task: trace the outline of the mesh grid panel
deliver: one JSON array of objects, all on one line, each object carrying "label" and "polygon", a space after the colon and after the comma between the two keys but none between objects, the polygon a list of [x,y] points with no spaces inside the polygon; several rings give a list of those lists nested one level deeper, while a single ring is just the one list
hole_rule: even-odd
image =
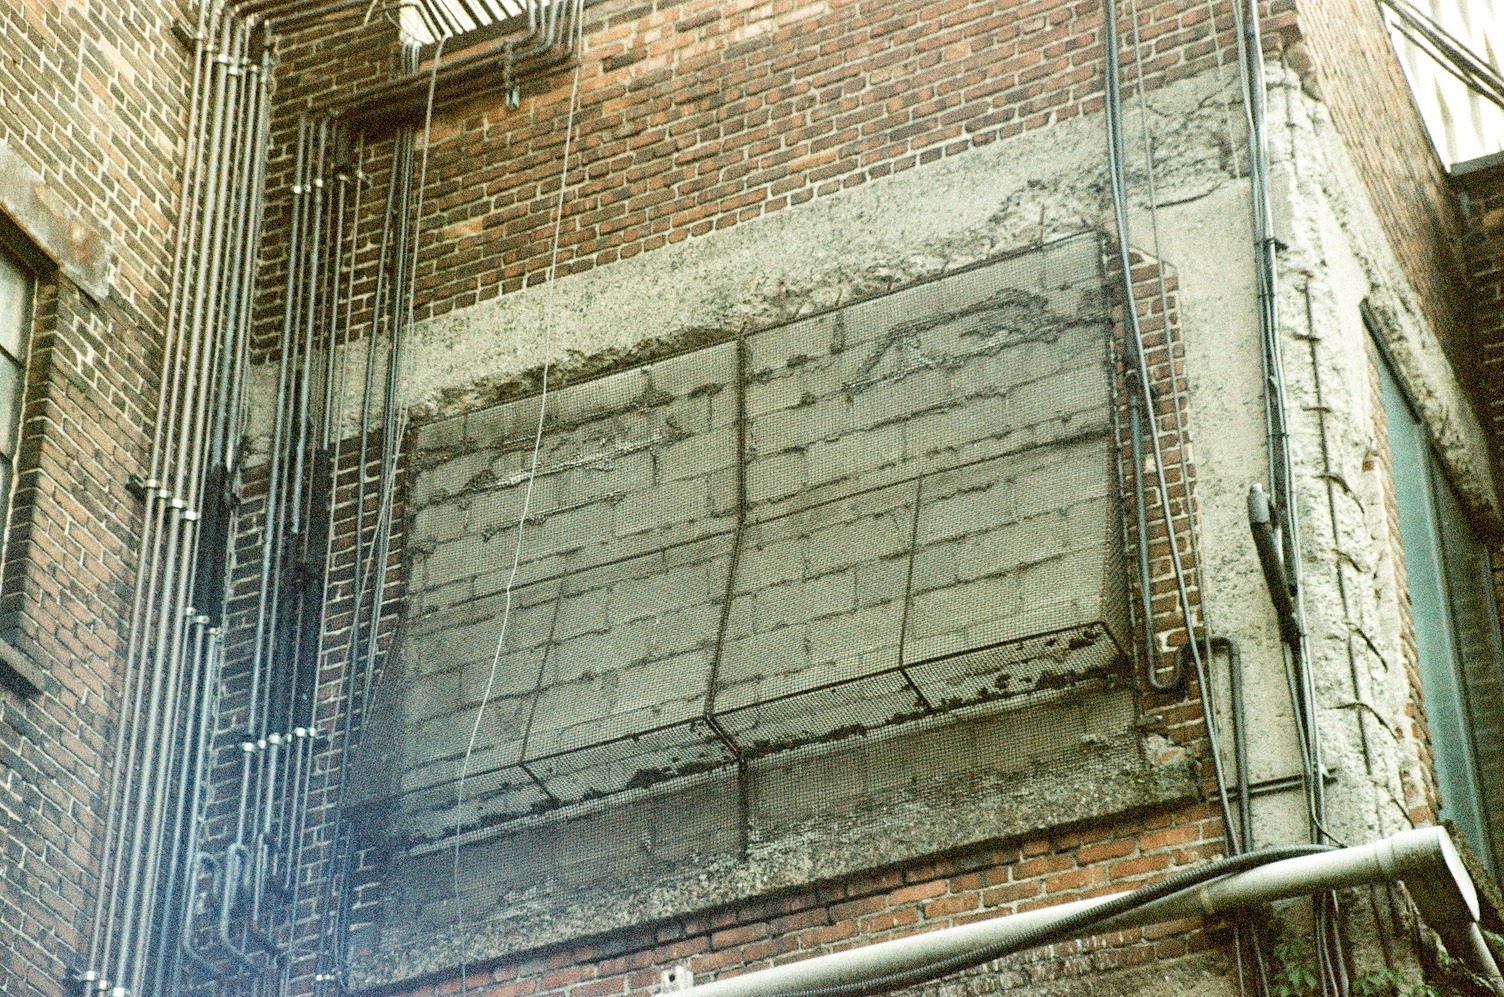
[{"label": "mesh grid panel", "polygon": [[[1120,674],[1124,591],[1110,433],[1107,324],[1096,240],[1080,237],[796,322],[552,393],[536,468],[531,460],[536,398],[422,427],[412,468],[411,585],[400,650],[383,688],[397,734],[362,797],[383,802],[395,835],[420,851],[446,836],[584,821],[622,801],[683,792],[740,768],[739,821],[784,824],[803,812],[789,793],[853,799],[1002,778],[1050,758],[1112,768],[1131,739],[1131,697]],[[496,648],[528,479],[534,482],[504,642]],[[456,780],[486,687],[490,688],[459,807]]]}]

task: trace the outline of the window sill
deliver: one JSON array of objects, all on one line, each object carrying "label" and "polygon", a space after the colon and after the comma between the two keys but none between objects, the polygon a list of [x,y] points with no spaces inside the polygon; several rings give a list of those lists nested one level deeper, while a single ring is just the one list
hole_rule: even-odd
[{"label": "window sill", "polygon": [[20,695],[28,697],[40,694],[44,688],[45,674],[29,657],[17,649],[8,641],[0,640],[0,683],[12,689]]}]

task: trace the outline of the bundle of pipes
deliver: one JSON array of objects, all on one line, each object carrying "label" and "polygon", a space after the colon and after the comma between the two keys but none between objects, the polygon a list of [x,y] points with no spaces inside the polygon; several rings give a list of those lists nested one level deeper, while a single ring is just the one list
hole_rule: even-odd
[{"label": "bundle of pipes", "polygon": [[[257,992],[289,991],[302,945],[316,945],[318,982],[338,981],[349,905],[348,875],[353,847],[343,811],[350,740],[367,711],[377,672],[396,479],[405,420],[398,399],[406,331],[411,324],[423,181],[414,182],[414,128],[403,123],[394,134],[373,304],[358,323],[355,308],[366,132],[390,121],[348,115],[349,103],[298,119],[274,418],[260,531],[255,624],[245,661],[227,661],[223,617],[235,546],[244,398],[270,136],[272,31],[343,17],[356,29],[370,1],[202,0],[191,36],[194,68],[183,189],[150,477],[144,482],[142,539],[105,827],[102,871],[86,966],[76,975],[87,991],[125,995],[177,992],[190,976],[249,981]],[[432,112],[437,94],[500,66],[492,86],[510,91],[519,75],[567,62],[578,39],[583,0],[531,0],[500,43],[440,71],[441,42],[420,74],[417,48],[405,49],[406,75],[355,99]],[[354,614],[339,680],[324,698],[319,695],[327,577],[334,526],[333,486],[341,464],[340,357],[360,335],[368,341],[356,460]],[[317,938],[303,938],[293,916],[310,878],[324,883]],[[333,857],[308,808],[334,800]],[[238,756],[235,777],[212,787],[219,746]],[[214,791],[235,801],[212,827],[206,814]],[[377,342],[384,343],[384,380],[377,401]],[[218,731],[221,704],[236,729]],[[368,491],[375,485],[375,522],[369,522]],[[311,878],[305,864],[326,862]],[[240,679],[233,701],[223,691]]]},{"label": "bundle of pipes", "polygon": [[91,987],[117,995],[164,991],[177,966],[177,930],[183,922],[183,897],[202,868],[198,851],[224,652],[222,611],[234,514],[230,490],[238,461],[256,244],[259,236],[264,155],[269,120],[265,57],[252,59],[249,27],[204,3],[193,34],[193,81],[183,183],[184,200],[176,245],[150,474],[144,483],[142,532],[113,767],[104,818],[102,877],[82,980]]}]

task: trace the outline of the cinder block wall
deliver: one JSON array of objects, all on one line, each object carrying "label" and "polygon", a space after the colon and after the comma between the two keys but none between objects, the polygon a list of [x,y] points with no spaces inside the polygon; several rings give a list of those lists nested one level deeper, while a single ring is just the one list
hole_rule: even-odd
[{"label": "cinder block wall", "polygon": [[[94,300],[66,275],[43,267],[37,301],[10,546],[5,555],[0,635],[31,660],[40,690],[5,683],[0,695],[0,992],[21,995],[58,995],[68,990],[67,972],[83,967],[95,893],[108,761],[112,751],[135,564],[139,503],[125,486],[129,474],[147,474],[179,192],[178,180],[189,86],[189,56],[170,31],[179,5],[166,2],[68,4],[21,0],[0,6],[0,145],[41,181],[38,192],[52,210],[108,241],[116,264],[106,300]],[[36,219],[14,218],[23,230]]]}]

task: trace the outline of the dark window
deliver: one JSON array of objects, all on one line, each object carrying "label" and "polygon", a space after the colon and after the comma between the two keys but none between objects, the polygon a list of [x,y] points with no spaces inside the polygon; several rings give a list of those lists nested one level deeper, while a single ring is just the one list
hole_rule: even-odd
[{"label": "dark window", "polygon": [[25,365],[30,332],[34,278],[16,259],[0,250],[0,511],[8,513],[19,435]]}]

